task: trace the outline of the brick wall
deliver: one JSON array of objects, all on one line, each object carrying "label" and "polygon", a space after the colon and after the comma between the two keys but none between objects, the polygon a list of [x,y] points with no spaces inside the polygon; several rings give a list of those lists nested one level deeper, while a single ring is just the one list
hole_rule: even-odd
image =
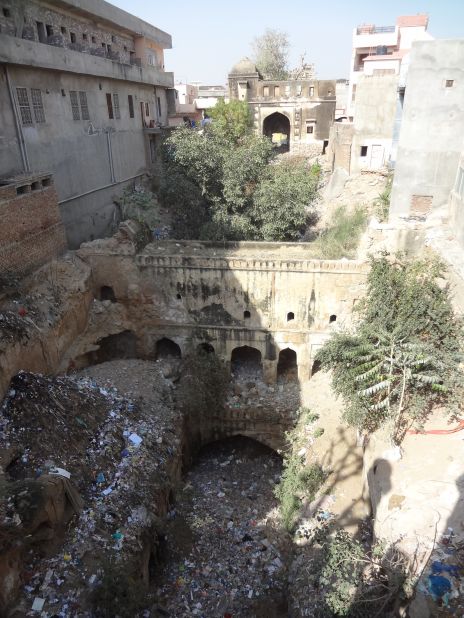
[{"label": "brick wall", "polygon": [[52,182],[48,176],[46,179],[32,179],[28,184],[18,185],[14,183],[0,187],[0,276],[11,274],[22,276],[34,270],[65,251],[67,246],[63,224],[61,220],[58,203],[58,198],[53,184],[44,187],[42,182]]}]

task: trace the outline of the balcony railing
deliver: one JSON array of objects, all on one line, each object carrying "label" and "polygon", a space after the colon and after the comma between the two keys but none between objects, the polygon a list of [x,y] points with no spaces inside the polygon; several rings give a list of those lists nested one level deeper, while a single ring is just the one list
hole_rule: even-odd
[{"label": "balcony railing", "polygon": [[362,25],[357,27],[357,35],[366,34],[392,33],[395,32],[395,26],[382,26],[378,27],[373,25]]}]

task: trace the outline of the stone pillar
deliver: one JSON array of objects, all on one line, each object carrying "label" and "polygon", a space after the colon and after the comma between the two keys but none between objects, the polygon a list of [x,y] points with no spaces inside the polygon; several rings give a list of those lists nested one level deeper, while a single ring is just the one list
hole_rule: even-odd
[{"label": "stone pillar", "polygon": [[270,384],[274,384],[277,379],[277,360],[263,360],[263,378],[265,383]]}]

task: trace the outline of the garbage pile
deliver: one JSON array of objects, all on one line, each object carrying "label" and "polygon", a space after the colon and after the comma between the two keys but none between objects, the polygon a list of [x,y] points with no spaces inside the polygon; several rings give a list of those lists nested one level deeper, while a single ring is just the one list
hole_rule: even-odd
[{"label": "garbage pile", "polygon": [[167,532],[167,545],[173,551],[156,594],[169,616],[224,617],[285,616],[285,595],[287,564],[290,538],[281,526],[277,505],[273,490],[280,477],[282,462],[276,454],[255,442],[239,437],[205,447],[198,461],[186,476],[184,485],[178,501],[169,513],[171,518]]},{"label": "garbage pile", "polygon": [[[147,541],[156,544],[157,520],[165,515],[172,476],[179,467],[178,454],[182,424],[171,403],[170,383],[163,377],[157,364],[145,361],[112,361],[87,369],[84,376],[57,378],[20,374],[13,382],[2,408],[2,443],[19,452],[18,458],[9,468],[16,479],[48,477],[55,474],[77,487],[83,499],[80,512],[68,529],[58,548],[48,547],[49,558],[40,557],[32,545],[23,572],[24,593],[17,610],[22,615],[58,616],[62,618],[91,615],[90,597],[104,575],[102,564],[108,561],[118,561],[140,573],[145,566],[140,563]],[[140,381],[144,384],[137,390],[149,396],[134,398],[121,395],[116,386],[119,378],[123,386]],[[9,521],[21,525],[18,513],[8,512]]]}]

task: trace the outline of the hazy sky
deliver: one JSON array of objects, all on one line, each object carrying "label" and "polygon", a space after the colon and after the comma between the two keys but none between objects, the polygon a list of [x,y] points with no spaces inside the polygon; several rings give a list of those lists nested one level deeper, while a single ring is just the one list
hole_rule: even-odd
[{"label": "hazy sky", "polygon": [[225,2],[214,0],[200,0],[189,2],[182,0],[111,0],[113,4],[149,22],[172,35],[174,49],[165,51],[165,70],[174,71],[176,81],[198,81],[209,85],[226,83],[229,69],[244,56],[251,55],[250,42],[267,28],[279,29],[287,33],[291,42],[290,65],[296,65],[301,53],[306,52],[307,61],[315,63],[317,76],[322,79],[348,78],[352,31],[357,24],[395,25],[396,16],[429,13],[429,32],[436,38],[464,38],[464,0],[391,0],[385,1],[357,0],[236,0]]}]

